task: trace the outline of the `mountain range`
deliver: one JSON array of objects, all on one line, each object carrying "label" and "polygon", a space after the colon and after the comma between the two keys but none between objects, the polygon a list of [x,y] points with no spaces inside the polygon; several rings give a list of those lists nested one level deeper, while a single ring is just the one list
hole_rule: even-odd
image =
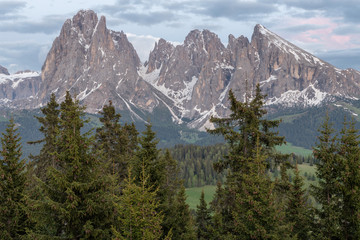
[{"label": "mountain range", "polygon": [[[267,95],[266,104],[269,112],[274,114],[285,109],[302,109],[332,103],[357,101],[360,94],[360,72],[353,69],[341,70],[307,52],[282,38],[258,23],[255,27],[251,40],[243,36],[237,37],[229,35],[226,47],[216,34],[207,30],[192,30],[181,45],[175,45],[161,38],[155,45],[146,62],[142,63],[125,33],[108,30],[104,16],[98,17],[96,13],[90,10],[81,10],[71,19],[65,21],[59,35],[54,41],[40,72],[25,71],[10,75],[5,67],[0,66],[0,105],[5,108],[36,109],[45,105],[49,99],[51,93],[55,93],[59,102],[63,99],[68,90],[87,106],[88,113],[98,113],[110,99],[119,110],[128,112],[134,119],[145,121],[143,113],[153,114],[159,108],[166,109],[174,123],[201,130],[212,126],[209,122],[210,116],[224,117],[230,113],[228,102],[228,93],[231,88],[238,99],[245,100],[246,95],[251,96],[256,84],[260,84],[263,93]],[[356,112],[346,108],[352,114],[357,116]]]}]

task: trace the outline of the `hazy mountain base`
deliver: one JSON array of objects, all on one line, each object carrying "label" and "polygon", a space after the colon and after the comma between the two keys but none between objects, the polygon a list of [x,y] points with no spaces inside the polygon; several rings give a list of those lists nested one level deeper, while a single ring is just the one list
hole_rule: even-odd
[{"label": "hazy mountain base", "polygon": [[[352,101],[350,106],[350,102],[339,102],[306,109],[298,108],[278,110],[277,114],[269,114],[268,119],[283,119],[279,127],[279,132],[281,136],[285,136],[287,142],[294,146],[310,149],[315,144],[318,133],[317,130],[323,121],[327,111],[332,121],[336,130],[341,130],[345,116],[349,121],[353,116],[357,122],[356,128],[360,128],[360,118],[355,114],[360,114],[360,101]],[[171,114],[166,107],[161,106],[154,109],[153,113],[143,112],[134,108],[132,114],[128,111],[119,111],[122,116],[121,123],[126,123],[134,122],[138,131],[141,132],[145,129],[145,122],[149,120],[153,123],[153,129],[156,133],[157,137],[160,141],[157,147],[162,148],[174,147],[177,144],[184,144],[209,145],[223,142],[222,137],[213,135],[193,129],[188,128],[185,121],[180,125],[173,122]],[[42,138],[41,134],[38,130],[40,126],[35,117],[41,114],[40,110],[19,110],[4,108],[0,110],[0,131],[3,133],[11,116],[13,116],[19,128],[19,132],[22,138],[23,150],[23,156],[27,156],[31,153],[36,154],[40,149],[40,145],[31,145],[25,144],[29,141],[34,141]],[[94,114],[87,114],[85,117],[89,119],[89,123],[84,127],[84,132],[93,129],[100,125],[98,115]]]}]

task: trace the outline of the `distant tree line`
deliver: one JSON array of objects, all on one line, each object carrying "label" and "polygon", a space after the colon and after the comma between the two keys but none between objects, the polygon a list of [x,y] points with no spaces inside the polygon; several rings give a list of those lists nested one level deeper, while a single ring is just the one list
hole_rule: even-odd
[{"label": "distant tree line", "polygon": [[[101,111],[101,126],[95,129],[95,133],[81,131],[85,123],[83,107],[68,92],[60,105],[52,94],[48,104],[41,110],[43,115],[37,118],[43,138],[29,143],[35,145],[42,143],[41,151],[27,163],[21,157],[21,145],[15,122],[11,120],[1,139],[0,170],[0,239],[205,239],[360,239],[360,157],[359,136],[354,120],[349,121],[345,119],[343,129],[336,134],[328,116],[319,131],[320,135],[314,149],[314,159],[305,159],[276,152],[274,147],[284,144],[285,140],[276,130],[281,121],[265,119],[264,98],[257,84],[255,94],[245,96],[245,102],[238,101],[231,90],[229,94],[231,115],[226,118],[210,118],[216,128],[208,131],[212,134],[223,136],[227,144],[206,148],[199,148],[195,146],[181,146],[162,151],[157,148],[158,141],[150,123],[146,123],[146,130],[140,135],[133,124],[119,124],[120,116],[110,101]],[[181,174],[187,186],[198,186],[217,183],[216,194],[208,207],[203,193],[193,216],[186,202],[185,189]],[[304,160],[317,166],[316,175],[318,183],[311,186],[308,194],[296,163]],[[318,204],[315,208],[308,202],[310,193]],[[270,172],[276,172],[280,177],[272,178]],[[292,182],[287,169],[293,169]],[[177,164],[172,155],[181,160]]]}]

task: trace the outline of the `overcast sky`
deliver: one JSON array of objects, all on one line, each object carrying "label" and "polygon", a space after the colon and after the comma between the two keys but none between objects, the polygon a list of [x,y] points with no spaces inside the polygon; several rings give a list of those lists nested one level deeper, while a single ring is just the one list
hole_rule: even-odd
[{"label": "overcast sky", "polygon": [[360,70],[360,5],[358,0],[222,0],[84,0],[0,0],[0,64],[13,73],[19,70],[30,69],[40,71],[42,65],[54,39],[59,33],[62,25],[66,19],[71,18],[81,9],[93,9],[97,14],[106,16],[108,29],[119,31],[124,31],[137,50],[142,60],[146,58],[155,41],[159,38],[163,38],[169,41],[182,43],[189,32],[194,29],[209,29],[217,34],[226,46],[229,33],[237,37],[241,35],[251,38],[254,26],[259,23],[298,46],[340,68],[346,68],[350,67]]}]

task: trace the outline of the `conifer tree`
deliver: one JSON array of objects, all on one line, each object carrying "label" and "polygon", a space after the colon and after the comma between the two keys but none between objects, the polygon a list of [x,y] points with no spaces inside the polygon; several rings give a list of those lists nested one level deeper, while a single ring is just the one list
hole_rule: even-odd
[{"label": "conifer tree", "polygon": [[44,143],[40,151],[39,155],[34,156],[30,154],[31,164],[33,166],[35,175],[39,178],[44,181],[47,171],[50,166],[57,167],[58,162],[56,161],[57,157],[58,150],[57,148],[58,144],[59,128],[59,115],[60,111],[59,109],[59,105],[56,101],[55,93],[52,93],[49,101],[45,107],[41,109],[43,116],[36,116],[37,120],[41,125],[39,131],[43,134],[44,138],[36,141],[28,142],[30,144],[37,144]]},{"label": "conifer tree", "polygon": [[173,207],[174,207],[175,219],[175,223],[177,223],[173,225],[172,232],[172,237],[173,239],[182,240],[189,240],[196,239],[196,236],[192,217],[189,208],[188,204],[186,202],[186,195],[184,186],[182,186],[177,194]]},{"label": "conifer tree", "polygon": [[213,199],[210,203],[210,209],[213,214],[212,219],[212,223],[211,234],[213,237],[213,239],[231,239],[232,226],[229,226],[232,224],[224,224],[224,221],[228,223],[232,221],[232,216],[231,211],[234,209],[231,209],[229,204],[227,204],[227,201],[234,201],[225,194],[228,193],[228,186],[223,187],[219,181],[217,185],[216,191],[214,195]]},{"label": "conifer tree", "polygon": [[[132,143],[133,139],[130,135],[135,133],[130,132],[130,128],[121,126],[119,122],[121,115],[115,112],[115,109],[111,102],[113,101],[109,101],[109,105],[104,105],[103,110],[99,113],[103,115],[99,119],[103,126],[99,128],[97,128],[95,138],[96,136],[96,145],[95,150],[99,153],[101,158],[105,164],[109,166],[109,172],[118,176],[118,181],[119,183],[125,178],[129,159],[133,156],[135,148],[136,143]],[[135,134],[137,135],[137,131]]]},{"label": "conifer tree", "polygon": [[299,169],[296,163],[295,170],[295,176],[292,183],[288,193],[289,199],[287,204],[286,215],[286,221],[287,221],[293,224],[291,234],[292,236],[296,236],[300,239],[309,239],[310,214],[309,209],[307,205],[307,201],[306,190],[302,188],[304,187],[303,179],[300,175]]},{"label": "conifer tree", "polygon": [[344,121],[344,127],[341,132],[342,136],[340,140],[339,154],[342,160],[340,166],[334,166],[342,170],[341,176],[343,204],[341,219],[341,226],[342,230],[341,236],[345,239],[360,239],[360,149],[359,145],[360,143],[358,131],[355,127],[355,120],[353,119],[348,123]]},{"label": "conifer tree", "polygon": [[22,154],[19,134],[17,131],[13,118],[11,118],[5,133],[2,133],[1,142],[2,146],[0,162],[0,239],[20,239],[25,233],[25,231],[28,226],[28,218],[26,212],[26,205],[24,193],[26,180],[25,161],[20,159]]},{"label": "conifer tree", "polygon": [[[229,146],[229,151],[224,160],[217,162],[214,166],[217,171],[221,172],[225,169],[229,168],[229,172],[226,179],[225,187],[223,190],[223,195],[224,199],[218,201],[214,218],[222,224],[219,228],[223,230],[223,235],[232,235],[240,229],[235,220],[236,215],[234,211],[238,196],[242,196],[246,191],[246,187],[251,187],[244,184],[252,173],[253,166],[253,161],[257,161],[267,168],[270,161],[277,164],[283,161],[289,156],[276,153],[273,148],[284,143],[284,137],[278,136],[278,132],[272,130],[279,125],[280,121],[276,120],[267,120],[263,118],[267,112],[263,107],[265,96],[261,94],[260,86],[257,84],[255,93],[253,98],[250,102],[248,95],[244,103],[237,100],[233,92],[229,90],[230,109],[232,114],[227,118],[216,118],[212,117],[210,121],[215,124],[215,129],[207,131],[213,134],[222,134]],[[269,180],[258,177],[259,183],[264,185],[259,185],[257,191],[265,191],[272,190],[273,186]],[[269,192],[260,192],[261,197]],[[278,211],[282,211],[282,206],[280,206]],[[274,197],[275,193],[268,196]],[[266,158],[262,157],[258,158],[258,156],[266,156]],[[244,211],[247,209],[238,207]],[[245,213],[238,212],[240,215]],[[267,205],[264,201],[262,204]],[[215,199],[219,199],[218,195]],[[220,218],[217,214],[221,214]],[[266,219],[266,215],[262,215]]]},{"label": "conifer tree", "polygon": [[204,190],[202,190],[200,201],[199,205],[197,206],[196,215],[197,236],[197,239],[205,240],[206,239],[210,239],[211,237],[211,216],[210,211],[207,206],[207,204],[205,200]]},{"label": "conifer tree", "polygon": [[175,200],[176,196],[182,185],[182,182],[179,177],[180,173],[177,163],[172,157],[169,151],[170,150],[166,150],[164,155],[161,157],[164,164],[164,177],[162,178],[162,182],[157,193],[157,197],[160,203],[158,210],[164,214],[164,221],[162,222],[163,234],[164,237],[173,229],[175,225],[179,224],[176,217],[176,209],[174,208]]},{"label": "conifer tree", "polygon": [[111,225],[114,218],[113,197],[109,188],[113,186],[112,179],[101,168],[100,164],[91,153],[90,148],[93,143],[93,139],[88,136],[90,133],[81,134],[81,129],[84,124],[84,107],[80,106],[77,100],[72,100],[71,96],[68,91],[63,102],[61,103],[59,127],[60,131],[59,152],[57,156],[58,168],[50,167],[47,176],[48,181],[40,184],[44,195],[41,199],[33,199],[34,209],[33,213],[36,223],[36,230],[29,233],[28,237],[35,239],[109,239],[111,236]]},{"label": "conifer tree", "polygon": [[231,89],[229,92],[230,107],[231,113],[228,118],[219,118],[211,117],[210,121],[215,124],[216,128],[212,130],[208,129],[207,131],[212,134],[219,134],[223,135],[230,148],[229,153],[223,161],[218,162],[215,166],[218,170],[220,172],[230,166],[231,172],[238,172],[242,171],[242,163],[237,156],[241,155],[245,158],[249,157],[253,157],[257,139],[259,139],[259,143],[262,150],[268,157],[277,161],[281,160],[288,156],[277,155],[273,150],[275,146],[281,145],[285,142],[283,137],[278,136],[278,132],[272,130],[280,125],[280,120],[268,120],[263,118],[267,112],[263,107],[265,96],[261,94],[260,85],[257,84],[254,98],[249,102],[247,101],[243,103],[237,100]]},{"label": "conifer tree", "polygon": [[153,186],[157,188],[161,186],[164,180],[164,167],[165,169],[164,159],[159,157],[160,150],[157,149],[157,145],[159,141],[156,139],[155,132],[152,131],[152,127],[151,123],[146,124],[146,130],[141,134],[143,134],[139,139],[140,147],[136,153],[135,161],[133,165],[134,169],[134,176],[138,182],[140,179],[142,170],[142,166],[144,166],[145,172],[148,177],[149,177],[148,182],[149,186]]},{"label": "conifer tree", "polygon": [[234,239],[292,239],[290,236],[290,226],[284,222],[285,213],[279,209],[276,203],[276,197],[274,189],[275,185],[266,173],[266,156],[261,154],[260,147],[258,143],[255,154],[253,158],[247,157],[249,158],[243,160],[247,168],[247,172],[237,173],[235,174],[240,174],[235,178],[239,181],[231,184],[239,184],[238,189],[235,194],[235,208],[232,212],[234,220],[234,232],[233,230]]},{"label": "conifer tree", "polygon": [[[160,239],[162,235],[162,231],[161,224],[163,220],[163,214],[160,212],[156,212],[159,206],[159,202],[156,195],[157,189],[153,190],[151,186],[149,187],[147,182],[148,178],[143,167],[139,185],[136,184],[131,174],[131,168],[129,171],[127,179],[125,181],[125,188],[124,188],[117,204],[116,204],[119,214],[118,218],[119,224],[118,222],[119,229],[113,228],[115,239],[141,239],[145,240]],[[170,239],[169,235],[164,239]]]},{"label": "conifer tree", "polygon": [[327,115],[325,120],[319,131],[320,135],[318,138],[318,142],[313,151],[314,153],[314,157],[319,161],[316,165],[316,175],[319,180],[318,185],[311,185],[312,194],[321,207],[320,209],[316,209],[316,222],[313,226],[312,232],[315,236],[315,238],[320,239],[324,238],[329,239],[340,238],[340,223],[341,213],[343,205],[341,189],[341,160],[338,154],[338,149],[337,138],[334,134],[334,130],[329,120],[329,116]]}]

